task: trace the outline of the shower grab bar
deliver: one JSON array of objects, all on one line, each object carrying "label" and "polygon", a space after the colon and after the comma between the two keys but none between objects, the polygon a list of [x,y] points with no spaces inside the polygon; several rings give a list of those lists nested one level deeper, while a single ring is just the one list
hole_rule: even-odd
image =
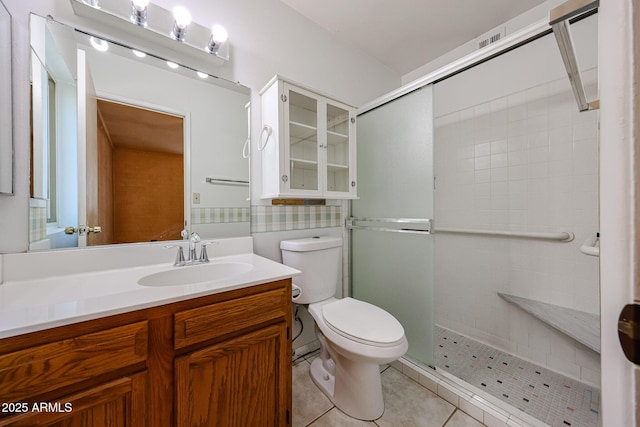
[{"label": "shower grab bar", "polygon": [[432,230],[432,234],[446,233],[479,235],[493,237],[508,237],[528,239],[539,240],[543,240],[565,242],[569,242],[573,240],[575,236],[572,232],[527,232],[505,231],[474,229],[454,228],[441,228],[439,227]]},{"label": "shower grab bar", "polygon": [[[425,218],[364,218],[348,217],[346,220],[346,227],[350,230],[355,229],[377,231],[402,233],[415,234],[431,234],[431,228],[432,220]],[[402,224],[424,224],[426,228],[407,228],[375,227],[369,226],[355,225],[354,222],[376,222]]]},{"label": "shower grab bar", "polygon": [[599,233],[596,233],[589,237],[588,237],[580,248],[581,252],[586,255],[598,257],[600,256],[599,237]]},{"label": "shower grab bar", "polygon": [[549,11],[549,24],[552,28],[555,37],[571,84],[574,95],[578,104],[579,111],[585,111],[599,108],[599,101],[588,102],[586,96],[574,47],[569,26],[569,19],[589,11],[599,6],[599,0],[570,0]]}]

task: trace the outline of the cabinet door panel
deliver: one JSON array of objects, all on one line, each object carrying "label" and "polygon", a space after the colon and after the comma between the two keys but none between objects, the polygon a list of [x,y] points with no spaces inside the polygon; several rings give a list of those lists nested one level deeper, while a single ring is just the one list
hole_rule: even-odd
[{"label": "cabinet door panel", "polygon": [[326,170],[324,187],[327,195],[332,194],[343,196],[355,196],[355,126],[353,122],[353,109],[328,99],[326,107]]},{"label": "cabinet door panel", "polygon": [[176,359],[176,411],[178,427],[209,426],[235,426],[242,427],[285,426],[289,424],[291,370],[287,341],[286,324],[281,323],[203,349]]},{"label": "cabinet door panel", "polygon": [[284,132],[284,146],[286,150],[284,158],[287,165],[289,179],[287,183],[289,192],[296,192],[321,195],[321,166],[323,153],[319,149],[325,145],[319,138],[321,136],[320,129],[322,122],[320,118],[323,105],[315,94],[290,85],[284,84],[284,99],[286,99],[284,114],[285,127]]},{"label": "cabinet door panel", "polygon": [[30,402],[28,412],[14,415],[0,420],[0,427],[34,427],[38,426],[57,427],[145,427],[146,401],[145,397],[147,376],[146,371],[131,376],[115,380],[51,402]]}]

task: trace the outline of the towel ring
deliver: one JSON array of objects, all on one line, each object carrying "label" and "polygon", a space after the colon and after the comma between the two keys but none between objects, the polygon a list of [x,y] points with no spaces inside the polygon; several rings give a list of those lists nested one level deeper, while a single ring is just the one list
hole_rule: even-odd
[{"label": "towel ring", "polygon": [[250,154],[250,138],[247,138],[244,144],[242,152],[242,157],[245,159],[249,158]]},{"label": "towel ring", "polygon": [[[268,125],[264,125],[262,131],[260,135],[260,140],[258,144],[258,149],[259,151],[263,151],[267,144],[271,136],[272,132],[272,128]],[[264,136],[266,132],[266,139]]]}]

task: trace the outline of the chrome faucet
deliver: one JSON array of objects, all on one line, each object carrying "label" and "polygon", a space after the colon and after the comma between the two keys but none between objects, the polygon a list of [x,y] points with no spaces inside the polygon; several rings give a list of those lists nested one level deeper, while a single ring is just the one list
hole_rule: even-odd
[{"label": "chrome faucet", "polygon": [[[192,232],[189,238],[189,247],[186,260],[185,258],[182,246],[174,244],[172,245],[165,245],[164,248],[177,248],[177,253],[174,266],[185,266],[209,262],[209,260],[206,247],[210,245],[215,245],[219,243],[216,241],[209,241],[201,243],[201,248],[199,257],[196,255],[197,251],[197,243],[201,242],[200,236],[196,232]],[[183,231],[183,237],[184,235],[184,229]]]},{"label": "chrome faucet", "polygon": [[194,262],[197,260],[196,255],[196,244],[202,241],[201,240],[201,239],[197,232],[192,232],[190,237],[189,240],[189,250],[188,257],[186,261],[189,262]]}]

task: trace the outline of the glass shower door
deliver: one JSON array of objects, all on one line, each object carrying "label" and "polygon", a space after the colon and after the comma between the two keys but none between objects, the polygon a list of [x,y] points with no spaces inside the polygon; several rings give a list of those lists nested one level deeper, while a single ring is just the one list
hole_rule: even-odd
[{"label": "glass shower door", "polygon": [[[352,202],[352,217],[357,218],[433,218],[433,135],[432,86],[428,85],[362,115],[357,120],[358,150],[358,187],[359,199]],[[369,229],[351,229],[351,255],[352,261],[351,278],[352,294],[355,298],[375,304],[394,315],[403,326],[409,343],[408,357],[427,365],[433,365],[434,283],[434,237],[427,233],[386,232]],[[377,224],[378,229],[386,227],[412,229],[412,225]]]}]

